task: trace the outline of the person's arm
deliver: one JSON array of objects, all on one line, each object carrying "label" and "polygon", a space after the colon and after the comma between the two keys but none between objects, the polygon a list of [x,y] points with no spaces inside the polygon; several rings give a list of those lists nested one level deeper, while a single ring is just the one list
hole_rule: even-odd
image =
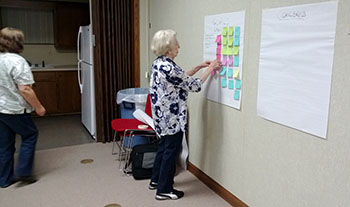
[{"label": "person's arm", "polygon": [[33,107],[34,107],[36,113],[40,116],[44,116],[46,112],[46,110],[42,105],[38,99],[34,91],[31,87],[30,85],[18,85],[18,87],[19,91],[26,101]]},{"label": "person's arm", "polygon": [[200,78],[203,84],[206,81],[209,76],[211,72],[222,67],[221,61],[217,60],[212,61],[209,65],[208,68],[208,69],[203,72]]},{"label": "person's arm", "polygon": [[200,69],[207,67],[210,65],[211,61],[206,61],[197,66],[191,69],[186,71],[186,73],[188,76],[192,76],[197,73]]}]

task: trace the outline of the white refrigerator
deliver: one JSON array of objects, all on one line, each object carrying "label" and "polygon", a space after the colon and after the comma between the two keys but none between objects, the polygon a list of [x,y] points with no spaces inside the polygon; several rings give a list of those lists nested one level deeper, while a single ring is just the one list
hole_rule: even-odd
[{"label": "white refrigerator", "polygon": [[96,139],[96,116],[95,101],[94,78],[93,55],[92,32],[91,25],[86,26],[81,26],[79,29],[77,41],[78,66],[78,80],[80,89],[81,97],[81,109],[82,107],[81,116],[82,124],[84,125],[94,139]]}]

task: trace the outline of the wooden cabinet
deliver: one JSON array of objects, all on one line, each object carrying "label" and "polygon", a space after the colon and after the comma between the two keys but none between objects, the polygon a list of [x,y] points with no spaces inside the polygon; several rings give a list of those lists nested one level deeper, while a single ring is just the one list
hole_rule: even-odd
[{"label": "wooden cabinet", "polygon": [[90,23],[89,8],[89,3],[77,3],[61,2],[57,2],[54,11],[54,23],[55,45],[57,49],[77,49],[77,36],[80,26],[88,25]]},{"label": "wooden cabinet", "polygon": [[78,84],[77,79],[77,71],[44,71],[42,72],[33,72],[35,83],[33,86],[33,88],[40,101],[47,111],[47,115],[58,114],[77,113],[81,112],[81,98]]}]

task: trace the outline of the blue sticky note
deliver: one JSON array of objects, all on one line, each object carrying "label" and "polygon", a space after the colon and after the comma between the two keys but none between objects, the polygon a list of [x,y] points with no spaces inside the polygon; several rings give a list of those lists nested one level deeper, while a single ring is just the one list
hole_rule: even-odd
[{"label": "blue sticky note", "polygon": [[222,67],[220,74],[221,75],[225,75],[226,73],[226,67]]},{"label": "blue sticky note", "polygon": [[235,87],[237,89],[241,89],[241,80],[236,80]]},{"label": "blue sticky note", "polygon": [[240,28],[238,25],[236,28],[235,26],[234,36],[240,36]]},{"label": "blue sticky note", "polygon": [[234,56],[233,66],[239,66],[239,56]]},{"label": "blue sticky note", "polygon": [[233,89],[234,87],[234,80],[229,80],[229,89]]},{"label": "blue sticky note", "polygon": [[221,84],[222,88],[228,87],[227,86],[227,79],[226,78],[222,78],[221,80]]},{"label": "blue sticky note", "polygon": [[235,36],[234,41],[234,46],[239,46],[240,41],[240,37],[239,36]]},{"label": "blue sticky note", "polygon": [[235,90],[237,91],[234,92],[234,98],[235,100],[239,100],[240,96],[240,91]]},{"label": "blue sticky note", "polygon": [[227,74],[229,78],[232,78],[233,76],[233,69],[229,68],[231,69],[228,69]]}]

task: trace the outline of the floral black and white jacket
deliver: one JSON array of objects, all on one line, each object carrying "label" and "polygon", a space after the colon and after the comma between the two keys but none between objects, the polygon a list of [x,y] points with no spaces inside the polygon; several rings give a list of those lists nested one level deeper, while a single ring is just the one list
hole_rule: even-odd
[{"label": "floral black and white jacket", "polygon": [[156,132],[159,136],[172,135],[180,131],[186,132],[187,128],[187,102],[188,92],[199,92],[201,89],[202,83],[200,79],[189,76],[173,61],[168,56],[160,56],[154,60],[152,67],[152,73],[150,83],[150,93],[152,105],[152,114]]}]

